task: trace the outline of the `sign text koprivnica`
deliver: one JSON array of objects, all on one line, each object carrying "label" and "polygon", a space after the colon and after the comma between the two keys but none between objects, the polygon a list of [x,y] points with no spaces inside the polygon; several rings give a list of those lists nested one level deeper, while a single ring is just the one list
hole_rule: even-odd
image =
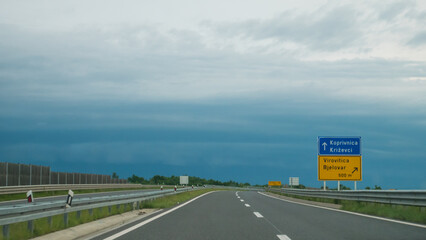
[{"label": "sign text koprivnica", "polygon": [[318,156],[318,180],[343,180],[362,181],[362,156]]},{"label": "sign text koprivnica", "polygon": [[318,155],[324,155],[331,156],[329,155],[342,156],[352,156],[361,155],[361,137],[318,137]]}]

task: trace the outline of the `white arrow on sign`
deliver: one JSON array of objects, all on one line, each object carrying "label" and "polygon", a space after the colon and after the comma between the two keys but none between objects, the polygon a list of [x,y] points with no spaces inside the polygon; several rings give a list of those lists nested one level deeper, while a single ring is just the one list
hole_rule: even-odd
[{"label": "white arrow on sign", "polygon": [[324,152],[326,149],[327,143],[325,142],[322,144],[324,148]]}]

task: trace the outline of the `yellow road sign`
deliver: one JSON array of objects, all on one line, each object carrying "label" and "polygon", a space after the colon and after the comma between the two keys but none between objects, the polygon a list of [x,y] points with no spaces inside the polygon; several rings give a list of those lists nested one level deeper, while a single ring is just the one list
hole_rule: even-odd
[{"label": "yellow road sign", "polygon": [[361,162],[362,162],[361,156],[318,156],[318,180],[351,180],[362,181],[362,166]]},{"label": "yellow road sign", "polygon": [[268,181],[268,186],[281,186],[281,181]]}]

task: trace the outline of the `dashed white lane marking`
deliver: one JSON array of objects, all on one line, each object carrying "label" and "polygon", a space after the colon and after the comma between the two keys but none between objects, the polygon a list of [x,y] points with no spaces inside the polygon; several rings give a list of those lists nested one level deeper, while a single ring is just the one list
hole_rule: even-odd
[{"label": "dashed white lane marking", "polygon": [[250,205],[249,204],[245,204],[246,207],[250,207]]},{"label": "dashed white lane marking", "polygon": [[244,202],[244,200],[242,199],[239,201]]},{"label": "dashed white lane marking", "polygon": [[182,207],[208,194],[212,193],[213,192],[208,192],[206,193],[201,195],[180,205],[160,214],[153,217],[142,222],[124,230],[113,235],[109,237],[104,239],[105,240],[113,240],[126,234],[130,232],[159,218]]},{"label": "dashed white lane marking", "polygon": [[240,199],[239,195],[237,198]]},{"label": "dashed white lane marking", "polygon": [[267,197],[273,198],[279,200],[296,204],[307,206],[324,209],[332,211],[340,212],[354,215],[371,218],[385,221],[397,223],[407,225],[423,228],[426,228],[426,225],[417,224],[390,219],[379,217],[369,215],[358,213],[335,209],[319,206],[303,203],[296,202],[284,199],[279,198],[272,196],[259,192],[258,193]]},{"label": "dashed white lane marking", "polygon": [[292,240],[286,235],[277,235],[277,237],[281,240]]},{"label": "dashed white lane marking", "polygon": [[263,217],[259,212],[253,212],[255,216],[256,214],[256,217],[260,218],[264,218]]}]

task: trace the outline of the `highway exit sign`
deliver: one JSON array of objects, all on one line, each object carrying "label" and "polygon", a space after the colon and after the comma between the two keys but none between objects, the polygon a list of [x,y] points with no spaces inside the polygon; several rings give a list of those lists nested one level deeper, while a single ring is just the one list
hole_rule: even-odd
[{"label": "highway exit sign", "polygon": [[282,186],[281,181],[268,181],[268,186],[281,186],[281,184]]},{"label": "highway exit sign", "polygon": [[318,156],[318,180],[322,181],[331,180],[343,180],[362,181],[362,156]]},{"label": "highway exit sign", "polygon": [[318,155],[335,156],[361,156],[361,137],[318,137]]}]

